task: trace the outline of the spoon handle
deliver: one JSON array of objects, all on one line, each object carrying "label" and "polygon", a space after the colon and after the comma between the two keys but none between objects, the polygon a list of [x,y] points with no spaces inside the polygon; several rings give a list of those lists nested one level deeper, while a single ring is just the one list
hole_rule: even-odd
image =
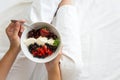
[{"label": "spoon handle", "polygon": [[[26,23],[22,24],[22,25],[28,28],[32,29],[34,28]],[[11,20],[11,22],[15,23],[19,21],[17,20]]]},{"label": "spoon handle", "polygon": [[22,25],[28,28],[33,29],[32,26],[31,26],[26,23],[25,23]]}]

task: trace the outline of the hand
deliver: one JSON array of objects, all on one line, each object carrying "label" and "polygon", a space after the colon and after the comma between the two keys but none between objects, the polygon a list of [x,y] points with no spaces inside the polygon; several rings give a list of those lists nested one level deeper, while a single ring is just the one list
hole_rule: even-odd
[{"label": "hand", "polygon": [[15,22],[11,22],[7,28],[6,29],[6,33],[10,41],[10,48],[15,49],[16,49],[16,48],[20,50],[20,39],[21,35],[24,30],[23,26],[21,25],[26,21],[22,20],[19,20]]},{"label": "hand", "polygon": [[46,67],[48,74],[48,80],[61,80],[61,74],[59,65],[59,61],[61,57],[62,51],[63,50],[60,50],[59,55],[53,60],[45,64],[46,66]]},{"label": "hand", "polygon": [[62,50],[61,49],[57,57],[51,61],[45,64],[46,68],[48,72],[51,70],[55,69],[55,67],[59,67],[60,62],[59,62],[62,54]]}]

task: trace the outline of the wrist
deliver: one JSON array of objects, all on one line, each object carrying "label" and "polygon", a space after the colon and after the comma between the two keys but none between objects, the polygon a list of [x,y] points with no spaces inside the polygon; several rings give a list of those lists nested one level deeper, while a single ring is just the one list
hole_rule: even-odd
[{"label": "wrist", "polygon": [[54,64],[56,65],[50,66],[52,67],[47,70],[49,75],[50,72],[50,74],[58,71],[59,71],[59,64]]},{"label": "wrist", "polygon": [[9,51],[16,52],[14,53],[19,53],[21,48],[19,47],[21,46],[18,46],[10,45]]},{"label": "wrist", "polygon": [[48,71],[48,79],[51,80],[61,80],[61,74],[60,70],[59,65],[55,65],[57,66],[54,66],[54,68]]}]

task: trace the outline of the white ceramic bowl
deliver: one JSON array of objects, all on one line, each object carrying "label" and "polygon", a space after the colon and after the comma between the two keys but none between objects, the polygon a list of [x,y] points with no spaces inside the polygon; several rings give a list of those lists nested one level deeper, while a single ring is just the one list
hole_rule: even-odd
[{"label": "white ceramic bowl", "polygon": [[60,43],[58,47],[54,53],[51,53],[53,54],[49,56],[44,58],[39,58],[33,57],[33,56],[29,51],[27,46],[25,45],[24,40],[28,39],[27,38],[27,36],[28,32],[32,29],[28,28],[26,28],[23,33],[21,37],[21,48],[26,57],[34,62],[41,63],[45,63],[50,61],[54,59],[58,54],[60,50],[61,46],[61,38],[59,33],[57,29],[56,31],[56,29],[53,25],[43,22],[39,22],[32,24],[32,27],[35,27],[33,28],[38,29],[44,26],[45,26],[49,27],[47,28],[51,30],[50,31],[57,35],[60,40]]}]

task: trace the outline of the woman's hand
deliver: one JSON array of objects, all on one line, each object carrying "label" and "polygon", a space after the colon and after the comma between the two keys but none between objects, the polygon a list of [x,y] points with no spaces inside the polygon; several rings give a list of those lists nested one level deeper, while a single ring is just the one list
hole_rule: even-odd
[{"label": "woman's hand", "polygon": [[12,21],[6,29],[6,32],[8,37],[10,41],[10,49],[19,49],[20,51],[20,38],[22,33],[24,29],[22,25],[25,21],[23,20],[17,20],[16,22]]},{"label": "woman's hand", "polygon": [[8,37],[10,41],[10,48],[9,49],[4,56],[0,61],[0,80],[6,80],[6,78],[11,68],[11,67],[13,64],[20,50],[20,44],[19,40],[22,33],[24,29],[22,25],[22,23],[26,22],[22,20],[21,20],[14,22],[10,23],[8,27],[6,28],[6,32]]},{"label": "woman's hand", "polygon": [[62,49],[59,53],[59,55],[53,60],[45,64],[46,66],[46,67],[48,74],[48,80],[61,80],[61,77],[60,66],[59,67],[60,62],[59,62],[61,57],[62,51]]},{"label": "woman's hand", "polygon": [[50,71],[56,67],[59,67],[60,62],[59,62],[61,57],[62,51],[60,51],[57,57],[51,61],[45,64],[46,66],[47,71]]}]

